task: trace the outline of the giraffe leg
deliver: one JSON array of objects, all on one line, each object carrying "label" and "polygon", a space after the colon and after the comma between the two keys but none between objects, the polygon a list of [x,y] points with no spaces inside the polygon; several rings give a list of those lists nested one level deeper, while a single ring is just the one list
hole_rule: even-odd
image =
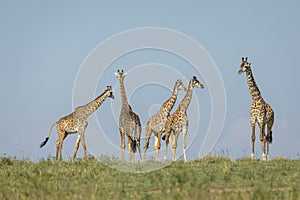
[{"label": "giraffe leg", "polygon": [[169,135],[167,133],[165,136],[166,143],[165,141],[166,145],[166,148],[164,158],[165,161],[167,159],[168,149],[168,145],[171,139]]},{"label": "giraffe leg", "polygon": [[262,148],[262,160],[266,160],[266,144],[265,146],[266,142],[266,138],[264,132],[264,127],[265,125],[262,121],[260,124],[259,122],[260,133],[260,137]]},{"label": "giraffe leg", "polygon": [[60,145],[59,138],[56,142],[56,161],[58,158],[60,149]]},{"label": "giraffe leg", "polygon": [[166,133],[165,138],[166,142],[165,140],[166,145],[166,149],[165,152],[164,159],[166,162],[168,151],[169,137],[169,135],[168,137]]},{"label": "giraffe leg", "polygon": [[266,159],[268,162],[270,158],[269,153],[269,142],[267,139],[265,143],[266,147],[265,146],[266,150]]},{"label": "giraffe leg", "polygon": [[158,135],[157,151],[156,153],[158,161],[160,161],[159,154],[160,149],[161,147],[162,133],[163,132],[159,132]]},{"label": "giraffe leg", "polygon": [[[87,153],[85,139],[84,134],[84,130],[80,132],[79,131],[80,138],[84,152],[84,158],[87,159],[88,158]],[[75,160],[75,157],[74,158]]]},{"label": "giraffe leg", "polygon": [[265,147],[265,141],[263,141],[261,142],[262,146],[262,160],[266,160]]},{"label": "giraffe leg", "polygon": [[172,135],[171,131],[172,131],[170,127],[170,124],[168,123],[166,123],[165,133],[166,149],[164,159],[165,160],[167,159],[168,149],[168,145],[169,143],[172,144]]},{"label": "giraffe leg", "polygon": [[156,154],[156,161],[158,161],[158,153],[157,148],[158,138],[155,134],[154,137],[154,147]]},{"label": "giraffe leg", "polygon": [[127,143],[128,152],[128,156],[130,161],[131,161],[131,142],[130,144],[129,139]]},{"label": "giraffe leg", "polygon": [[79,146],[81,139],[79,134],[76,141],[76,145],[74,151],[73,159],[74,161],[79,147]]},{"label": "giraffe leg", "polygon": [[172,146],[172,153],[173,161],[174,161],[178,160],[176,158],[176,151],[178,139],[179,133],[178,131],[174,131],[174,140]]},{"label": "giraffe leg", "polygon": [[132,141],[131,137],[128,136],[127,144],[128,150],[128,154],[130,162],[134,161],[133,160],[133,158],[132,154],[133,154],[132,150],[131,146],[132,148]]},{"label": "giraffe leg", "polygon": [[59,125],[58,123],[57,127],[58,139],[56,142],[56,161],[58,159],[60,148],[60,138],[62,137],[60,132]]},{"label": "giraffe leg", "polygon": [[62,160],[62,148],[64,137],[63,139],[59,139],[57,143],[59,151],[59,159]]},{"label": "giraffe leg", "polygon": [[251,121],[252,133],[251,139],[252,141],[252,146],[251,159],[254,159],[254,155],[255,141],[255,121]]},{"label": "giraffe leg", "polygon": [[124,157],[125,145],[125,134],[123,130],[123,129],[120,128],[119,131],[120,129],[121,143],[121,152],[122,150],[121,157],[122,161],[124,161]]},{"label": "giraffe leg", "polygon": [[160,132],[156,135],[158,136],[155,136],[155,141],[154,148],[156,152],[156,161],[160,161],[159,155],[159,151],[161,146],[161,142],[162,132]]},{"label": "giraffe leg", "polygon": [[64,129],[60,128],[57,128],[57,130],[59,138],[56,142],[56,159],[58,159],[58,155],[60,156],[60,160],[62,160],[62,150],[63,140],[66,138],[67,134]]},{"label": "giraffe leg", "polygon": [[141,163],[143,159],[142,160],[140,145],[141,130],[141,126],[140,125],[136,125],[135,130],[135,135],[137,139],[137,146],[139,154],[140,160]]},{"label": "giraffe leg", "polygon": [[184,161],[185,163],[187,159],[186,158],[186,138],[187,134],[188,126],[184,126],[183,129],[183,144],[182,142],[184,157]]},{"label": "giraffe leg", "polygon": [[[174,131],[172,130],[168,137],[168,141],[171,147],[171,151],[172,149],[173,141],[173,137]],[[167,156],[167,150],[168,146],[166,144],[166,158]],[[172,154],[172,158],[173,160],[173,156]],[[166,142],[167,144],[167,141]],[[172,152],[173,154],[173,151]]]},{"label": "giraffe leg", "polygon": [[146,152],[149,146],[149,142],[151,135],[152,131],[151,133],[151,129],[147,123],[146,130],[146,140],[144,148],[144,156],[143,160],[145,160],[146,154]]},{"label": "giraffe leg", "polygon": [[141,149],[140,144],[141,146],[140,141],[140,139],[138,139],[137,142],[137,147],[139,152],[140,162],[143,162],[143,159],[141,153]]}]

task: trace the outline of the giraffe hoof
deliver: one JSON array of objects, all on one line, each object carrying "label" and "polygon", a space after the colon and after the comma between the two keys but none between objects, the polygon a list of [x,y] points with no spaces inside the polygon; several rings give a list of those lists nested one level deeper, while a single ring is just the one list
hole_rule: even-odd
[{"label": "giraffe hoof", "polygon": [[265,154],[262,154],[262,159],[263,161],[267,160],[267,158]]}]

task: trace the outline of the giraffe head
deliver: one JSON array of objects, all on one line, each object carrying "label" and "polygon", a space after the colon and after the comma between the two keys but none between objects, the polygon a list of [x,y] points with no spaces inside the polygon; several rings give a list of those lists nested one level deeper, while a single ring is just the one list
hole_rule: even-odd
[{"label": "giraffe head", "polygon": [[128,73],[126,73],[122,70],[116,70],[118,71],[114,73],[115,75],[115,77],[116,75],[119,80],[123,80],[124,78],[127,74]]},{"label": "giraffe head", "polygon": [[251,62],[250,64],[247,60],[247,56],[245,59],[243,56],[242,61],[240,67],[239,71],[238,69],[238,74],[242,74],[243,72],[247,72],[251,70]]},{"label": "giraffe head", "polygon": [[114,99],[113,90],[111,86],[107,86],[107,90],[106,88],[105,93],[106,93],[108,98],[110,98]]},{"label": "giraffe head", "polygon": [[198,77],[194,76],[193,77],[191,80],[191,84],[190,84],[192,88],[197,87],[203,89],[204,87],[204,85],[200,83],[200,81],[196,78]]},{"label": "giraffe head", "polygon": [[180,79],[179,78],[176,82],[176,87],[179,91],[180,90],[186,91],[187,89],[184,85],[182,80]]}]

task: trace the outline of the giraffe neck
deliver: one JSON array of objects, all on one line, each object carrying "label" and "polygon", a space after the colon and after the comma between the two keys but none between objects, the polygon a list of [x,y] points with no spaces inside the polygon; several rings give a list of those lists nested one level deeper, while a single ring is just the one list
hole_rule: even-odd
[{"label": "giraffe neck", "polygon": [[105,93],[107,92],[105,90],[104,92],[92,101],[89,103],[83,106],[82,105],[82,109],[83,109],[86,116],[87,117],[92,114],[95,110],[97,110],[100,106],[105,100],[108,96],[109,94]]},{"label": "giraffe neck", "polygon": [[263,99],[260,92],[258,87],[254,79],[253,74],[251,70],[251,68],[247,73],[247,80],[250,93],[252,97],[252,101],[258,101],[263,100]]},{"label": "giraffe neck", "polygon": [[122,108],[125,108],[129,110],[129,106],[125,90],[124,84],[124,80],[125,79],[121,78],[119,80],[120,87],[121,97],[122,104]]},{"label": "giraffe neck", "polygon": [[177,98],[178,93],[178,89],[176,83],[173,89],[172,96],[165,102],[164,103],[162,106],[162,110],[165,111],[163,112],[169,114],[172,109],[173,108]]},{"label": "giraffe neck", "polygon": [[185,96],[184,97],[181,101],[179,105],[179,107],[182,111],[186,112],[187,109],[190,103],[192,96],[193,87],[192,85],[192,81],[190,81],[189,84],[188,89]]}]

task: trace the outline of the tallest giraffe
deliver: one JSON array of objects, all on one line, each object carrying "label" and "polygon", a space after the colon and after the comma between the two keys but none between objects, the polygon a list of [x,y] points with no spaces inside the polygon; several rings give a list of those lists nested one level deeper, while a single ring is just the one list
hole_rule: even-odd
[{"label": "tallest giraffe", "polygon": [[[250,121],[252,129],[252,149],[251,158],[254,159],[254,154],[255,132],[255,124],[257,121],[259,126],[260,132],[260,140],[262,144],[262,160],[269,160],[269,145],[272,141],[272,128],[274,121],[274,113],[271,106],[265,102],[257,85],[254,79],[253,74],[251,68],[251,63],[247,62],[247,57],[242,59],[241,65],[238,74],[246,73],[249,90],[252,97],[252,102],[250,110]],[[267,136],[265,136],[265,127],[267,124]]]}]

